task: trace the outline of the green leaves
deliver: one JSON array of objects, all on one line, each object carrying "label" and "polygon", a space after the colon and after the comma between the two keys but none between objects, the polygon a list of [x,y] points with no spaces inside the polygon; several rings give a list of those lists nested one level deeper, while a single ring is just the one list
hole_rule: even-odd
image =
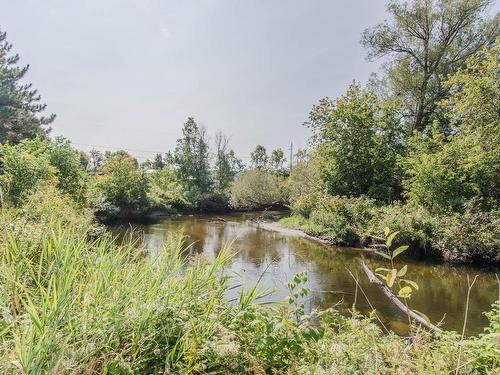
[{"label": "green leaves", "polygon": [[[406,245],[404,245],[399,247],[393,251],[392,256],[393,259],[397,256],[405,251],[410,247]],[[395,233],[397,233],[396,231]]]},{"label": "green leaves", "polygon": [[404,276],[407,272],[407,265],[404,266],[398,271],[397,276],[400,277]]},{"label": "green leaves", "polygon": [[386,244],[387,248],[390,248],[394,239],[399,233],[399,231],[398,231],[391,233],[388,237],[387,235]]}]

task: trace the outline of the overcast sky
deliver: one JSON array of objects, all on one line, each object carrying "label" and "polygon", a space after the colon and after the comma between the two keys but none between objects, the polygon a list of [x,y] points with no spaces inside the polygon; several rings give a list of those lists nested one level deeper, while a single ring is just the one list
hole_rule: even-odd
[{"label": "overcast sky", "polygon": [[[32,65],[27,78],[40,92],[50,111],[58,114],[51,135],[62,135],[77,143],[138,150],[165,151],[173,148],[187,117],[192,116],[212,134],[219,129],[231,136],[232,146],[240,156],[247,157],[256,144],[260,143],[270,150],[275,147],[306,146],[310,132],[302,126],[313,104],[325,96],[335,97],[342,93],[353,79],[366,82],[370,72],[377,71],[379,64],[367,62],[359,41],[362,30],[385,19],[385,0],[201,0],[197,1],[143,0],[92,0],[78,1],[56,0],[0,0],[0,25],[24,63]],[[146,152],[133,152],[141,159],[151,155]]]}]

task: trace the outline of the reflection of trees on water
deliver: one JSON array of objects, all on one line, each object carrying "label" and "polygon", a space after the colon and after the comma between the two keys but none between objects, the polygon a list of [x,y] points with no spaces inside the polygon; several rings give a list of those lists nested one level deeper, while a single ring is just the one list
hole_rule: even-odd
[{"label": "reflection of trees on water", "polygon": [[[236,253],[228,272],[244,277],[248,285],[262,277],[261,286],[266,289],[279,289],[270,299],[279,301],[287,294],[286,285],[295,274],[304,270],[308,272],[309,279],[307,287],[312,291],[306,302],[306,307],[326,308],[343,303],[335,308],[345,312],[353,306],[356,284],[349,272],[358,276],[360,285],[379,314],[387,319],[405,322],[407,318],[398,310],[392,306],[380,290],[369,283],[359,264],[361,258],[373,269],[388,265],[383,259],[358,250],[344,249],[334,249],[304,238],[289,237],[277,232],[266,231],[245,223],[230,222],[226,223],[212,222],[205,217],[184,217],[172,219],[167,219],[153,225],[139,226],[129,235],[139,240],[151,251],[161,248],[165,237],[182,230],[188,236],[187,243],[193,243],[189,250],[190,255],[202,253],[211,259],[215,258],[223,246],[234,240],[233,248]],[[445,329],[461,330],[467,289],[467,272],[472,276],[480,274],[471,294],[468,328],[470,333],[478,333],[487,322],[482,312],[487,310],[498,294],[494,274],[475,269],[417,262],[403,259],[398,265],[408,264],[408,277],[419,284],[420,290],[413,293],[409,302],[411,307],[424,312],[434,321],[440,320],[446,312]],[[356,306],[359,311],[368,313],[371,309],[362,293],[358,293]],[[124,226],[111,232],[122,239],[130,227]]]}]

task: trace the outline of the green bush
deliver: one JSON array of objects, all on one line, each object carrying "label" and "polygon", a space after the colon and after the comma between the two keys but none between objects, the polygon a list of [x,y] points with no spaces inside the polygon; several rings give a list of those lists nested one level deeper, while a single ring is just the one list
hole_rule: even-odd
[{"label": "green bush", "polygon": [[471,262],[475,261],[486,262],[500,262],[500,210],[494,209],[490,211],[486,211],[481,208],[477,199],[469,201],[466,206],[463,213],[457,213],[439,217],[436,234],[433,240],[433,245],[442,255],[445,260],[456,262]]},{"label": "green bush", "polygon": [[189,201],[189,195],[188,188],[181,182],[173,169],[166,167],[156,170],[149,176],[150,188],[148,195],[151,202],[152,207],[161,208],[170,211],[174,211],[178,209],[188,209],[193,207],[194,203]]},{"label": "green bush", "polygon": [[323,228],[323,232],[337,243],[342,243],[350,245],[359,244],[365,242],[366,238],[366,230],[367,224],[374,214],[375,206],[374,200],[362,197],[358,198],[323,196],[318,202],[315,209],[311,214],[310,219],[313,224]]},{"label": "green bush", "polygon": [[437,130],[433,131],[432,136],[417,134],[413,136],[409,144],[409,155],[400,161],[408,177],[404,180],[405,194],[411,201],[428,208],[434,212],[441,213],[451,210],[456,211],[460,210],[468,200],[476,196],[498,201],[499,195],[500,179],[498,169],[500,162],[500,126],[493,124],[476,129],[466,128],[461,129],[458,134],[446,137]]},{"label": "green bush", "polygon": [[76,202],[85,203],[89,176],[83,168],[81,160],[81,154],[77,151],[71,148],[70,142],[62,138],[57,138],[53,141],[47,144],[47,152],[50,164],[56,168],[56,174],[58,183],[57,186],[61,191],[70,195]]},{"label": "green bush", "polygon": [[50,163],[49,155],[46,152],[46,142],[40,138],[35,140],[25,140],[16,145],[4,144],[0,146],[0,187],[2,194],[4,203],[11,203],[16,206],[21,203],[23,198],[43,180],[55,179],[56,170]]},{"label": "green bush", "polygon": [[58,137],[54,142],[39,138],[32,140],[24,140],[16,145],[5,144],[0,146],[0,183],[5,199],[15,205],[22,203],[23,197],[36,187],[41,182],[47,180],[54,180],[61,192],[68,194],[76,201],[85,203],[88,178],[80,162],[80,154],[70,147],[70,142]]},{"label": "green bush", "polygon": [[268,171],[255,169],[246,172],[233,182],[230,191],[230,205],[234,208],[251,210],[280,205],[284,205],[287,201],[285,190],[283,186],[283,178],[278,176]]},{"label": "green bush", "polygon": [[139,169],[136,164],[135,159],[126,154],[118,154],[106,162],[102,169],[102,175],[96,176],[96,190],[94,198],[94,204],[98,213],[104,214],[108,216],[118,216],[125,217],[139,215],[144,213],[150,208],[148,196],[149,184],[144,172]]},{"label": "green bush", "polygon": [[[365,197],[352,198],[354,197],[333,197],[326,194],[321,194],[313,193],[313,195],[306,195],[301,197],[292,204],[294,215],[290,218],[285,218],[280,221],[284,226],[299,228],[309,233],[325,237],[336,244],[353,245],[358,245],[366,243],[369,239],[367,230],[368,224],[377,211],[376,201]],[[302,214],[306,212],[310,213],[308,217]],[[303,207],[301,202],[307,202]]]},{"label": "green bush", "polygon": [[426,209],[422,207],[414,205],[396,202],[392,204],[380,207],[370,221],[368,227],[368,232],[372,235],[380,237],[382,236],[386,227],[391,228],[392,230],[400,232],[394,243],[409,245],[415,250],[430,252],[435,235],[436,229],[436,218]]}]

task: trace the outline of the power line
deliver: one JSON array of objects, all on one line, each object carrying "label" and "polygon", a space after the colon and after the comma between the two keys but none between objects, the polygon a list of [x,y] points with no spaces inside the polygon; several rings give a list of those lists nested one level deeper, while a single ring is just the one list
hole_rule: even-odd
[{"label": "power line", "polygon": [[[121,147],[115,147],[98,145],[92,144],[82,143],[70,141],[71,144],[77,146],[82,146],[96,148],[111,150],[120,150],[132,152],[135,152],[151,154],[163,154],[167,151],[147,150],[133,149]],[[251,159],[251,156],[239,156],[239,158],[244,159]],[[144,156],[142,156],[142,158],[147,158]]]}]

